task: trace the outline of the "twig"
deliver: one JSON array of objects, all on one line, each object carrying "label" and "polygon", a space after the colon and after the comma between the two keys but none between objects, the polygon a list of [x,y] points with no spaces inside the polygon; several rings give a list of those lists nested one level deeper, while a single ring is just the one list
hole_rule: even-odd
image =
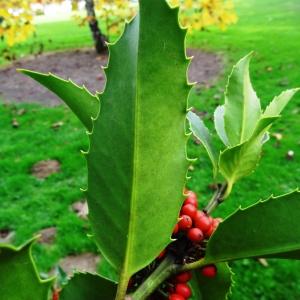
[{"label": "twig", "polygon": [[175,258],[172,256],[167,256],[161,263],[157,268],[140,286],[131,296],[131,300],[142,300],[146,299],[168,278],[173,274],[178,273],[179,265],[175,264]]},{"label": "twig", "polygon": [[227,184],[225,183],[223,184],[218,184],[218,188],[214,195],[208,204],[204,209],[204,212],[208,213],[206,214],[211,214],[214,209],[223,202],[224,198],[223,199],[225,192],[226,194]]}]

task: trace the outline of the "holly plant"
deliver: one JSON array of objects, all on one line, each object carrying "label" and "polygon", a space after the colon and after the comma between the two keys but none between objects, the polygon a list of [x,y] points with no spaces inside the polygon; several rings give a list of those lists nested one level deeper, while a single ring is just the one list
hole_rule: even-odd
[{"label": "holly plant", "polygon": [[[87,129],[90,145],[85,154],[88,170],[88,188],[86,192],[89,208],[89,218],[93,231],[93,236],[103,259],[113,275],[77,273],[59,290],[52,291],[52,299],[73,300],[82,299],[125,300],[160,299],[181,300],[188,299],[217,300],[226,299],[232,287],[232,274],[227,263],[244,258],[268,257],[287,259],[300,259],[300,194],[297,189],[285,195],[262,200],[245,209],[239,209],[225,219],[212,218],[211,213],[221,204],[230,201],[230,194],[236,182],[254,171],[259,161],[264,143],[268,141],[268,132],[289,101],[299,89],[288,90],[275,97],[265,109],[261,109],[261,104],[250,82],[249,65],[252,54],[245,56],[233,68],[226,88],[224,105],[217,107],[214,116],[215,129],[223,145],[223,149],[215,149],[213,138],[201,119],[186,104],[191,85],[187,83],[187,70],[190,60],[186,57],[184,44],[186,32],[178,26],[178,9],[171,9],[164,0],[140,0],[139,13],[127,26],[122,36],[115,44],[109,45],[110,55],[108,66],[105,70],[107,81],[104,93],[92,95],[87,89],[53,75],[21,70],[56,94],[66,103]],[[46,300],[49,296],[54,279],[43,281],[38,277],[30,252],[32,241],[19,248],[3,245],[0,250],[0,294],[3,299]],[[201,141],[212,163],[213,174],[218,188],[208,205],[204,207],[198,202],[196,194],[186,189],[188,167],[195,158],[186,159],[186,145],[191,133]]]}]

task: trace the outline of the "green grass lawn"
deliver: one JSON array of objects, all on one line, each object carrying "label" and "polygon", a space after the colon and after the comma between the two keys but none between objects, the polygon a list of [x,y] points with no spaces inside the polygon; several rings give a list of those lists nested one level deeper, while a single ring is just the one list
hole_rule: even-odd
[{"label": "green grass lawn", "polygon": [[[84,197],[78,188],[86,186],[86,170],[84,158],[79,154],[79,150],[87,148],[87,138],[82,127],[65,107],[49,108],[25,104],[19,105],[1,106],[0,110],[1,135],[2,139],[0,153],[0,204],[0,228],[9,228],[16,231],[16,244],[22,243],[40,229],[56,225],[58,230],[56,242],[51,246],[35,246],[34,253],[40,270],[46,271],[62,257],[68,254],[95,250],[93,243],[85,236],[89,231],[88,224],[75,216],[69,209],[70,204]],[[212,128],[211,118],[214,108],[223,101],[222,90],[225,86],[227,74],[233,63],[252,50],[256,51],[251,66],[252,81],[264,105],[283,89],[300,86],[300,33],[299,26],[300,2],[296,0],[281,1],[277,0],[238,0],[236,4],[240,20],[238,24],[229,28],[225,33],[215,30],[198,33],[188,38],[188,45],[219,53],[224,57],[225,68],[224,73],[216,82],[212,88],[191,93],[190,104],[202,111],[206,111],[205,122]],[[227,205],[220,206],[216,213],[223,217],[234,211],[240,204],[244,207],[273,193],[277,195],[287,192],[297,187],[300,179],[300,96],[297,95],[271,131],[283,134],[283,138],[278,148],[273,137],[265,146],[262,160],[256,172],[236,185]],[[250,299],[286,299],[293,300],[300,299],[300,262],[290,261],[269,260],[269,267],[265,268],[253,260],[245,260],[232,264],[236,283],[231,299],[237,300]],[[46,51],[59,50],[92,45],[88,29],[83,27],[79,28],[70,21],[62,21],[54,23],[38,23],[37,28],[37,36],[35,40],[44,42]],[[189,152],[191,156],[199,156],[188,187],[197,191],[203,204],[210,198],[212,192],[207,187],[212,181],[209,161],[204,151],[190,142]],[[61,172],[41,181],[30,175],[30,168],[37,161],[48,158],[58,159],[62,165]],[[23,116],[16,116],[21,126],[17,129],[11,127],[11,119],[22,106],[28,110]],[[15,50],[20,55],[28,54],[32,39]],[[288,150],[293,150],[295,154],[294,160],[288,161],[284,158]],[[63,121],[64,125],[56,131],[51,128],[51,124],[58,121]]]}]

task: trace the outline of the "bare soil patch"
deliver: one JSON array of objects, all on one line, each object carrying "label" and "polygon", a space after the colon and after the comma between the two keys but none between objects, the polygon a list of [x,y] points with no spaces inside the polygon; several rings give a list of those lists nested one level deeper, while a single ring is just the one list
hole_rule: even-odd
[{"label": "bare soil patch", "polygon": [[98,256],[93,253],[82,253],[84,254],[76,255],[71,255],[64,258],[59,261],[59,265],[64,271],[66,273],[70,276],[72,275],[75,270],[80,272],[84,272],[95,273],[97,269],[97,265],[100,259],[99,256]]},{"label": "bare soil patch", "polygon": [[56,237],[57,231],[56,227],[48,227],[50,228],[46,228],[39,231],[40,236],[38,241],[42,244],[49,244],[49,245],[54,243]]},{"label": "bare soil patch", "polygon": [[[80,85],[85,85],[91,92],[102,91],[106,80],[101,67],[107,65],[107,55],[97,56],[93,49],[83,49],[64,52],[58,52],[45,54],[32,58],[20,60],[5,68],[0,69],[0,97],[6,102],[34,102],[49,106],[61,105],[61,101],[54,95],[42,87],[32,80],[20,74],[15,69],[22,68],[43,72],[50,72],[66,79],[70,78],[76,83]],[[194,57],[189,70],[189,82],[197,82],[201,85],[208,85],[219,73],[222,68],[222,61],[220,57],[214,54],[194,49],[188,49],[187,54]]]},{"label": "bare soil patch", "polygon": [[32,175],[36,177],[36,178],[43,179],[48,177],[51,175],[60,171],[60,163],[56,160],[43,160],[34,164],[31,170]]}]

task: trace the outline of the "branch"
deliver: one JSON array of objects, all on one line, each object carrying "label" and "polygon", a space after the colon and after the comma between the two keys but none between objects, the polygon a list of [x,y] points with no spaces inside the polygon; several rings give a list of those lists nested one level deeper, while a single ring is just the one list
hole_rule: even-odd
[{"label": "branch", "polygon": [[227,187],[227,183],[222,183],[224,184],[218,184],[218,188],[214,195],[208,204],[204,209],[203,211],[208,214],[211,214],[214,209],[224,201],[224,196],[226,193]]},{"label": "branch", "polygon": [[129,299],[134,300],[143,300],[150,296],[162,283],[172,275],[178,273],[181,268],[182,267],[174,263],[176,259],[172,256],[167,256],[161,263],[157,268],[140,286],[131,296],[131,298],[129,295]]}]

